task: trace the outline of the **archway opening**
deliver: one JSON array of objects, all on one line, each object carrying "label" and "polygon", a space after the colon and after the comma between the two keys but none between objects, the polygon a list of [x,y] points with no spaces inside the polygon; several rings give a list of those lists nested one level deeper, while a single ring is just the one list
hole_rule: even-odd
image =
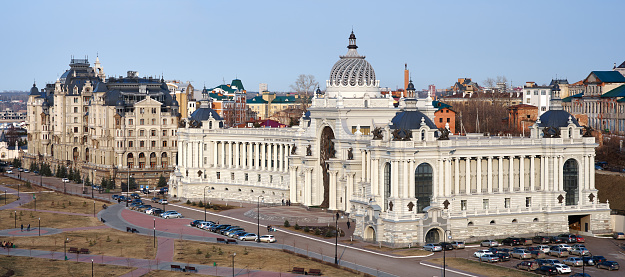
[{"label": "archway opening", "polygon": [[375,230],[372,226],[368,226],[365,230],[365,234],[364,232],[365,237],[365,241],[375,242],[376,241]]},{"label": "archway opening", "polygon": [[323,128],[321,133],[320,144],[320,165],[322,170],[323,182],[323,200],[320,206],[324,208],[329,208],[329,193],[330,189],[329,178],[329,174],[327,161],[335,156],[334,143],[331,141],[335,138],[332,129],[327,126]]},{"label": "archway opening", "polygon": [[430,229],[426,234],[425,238],[425,242],[428,243],[439,243],[441,235],[439,230],[437,229]]}]

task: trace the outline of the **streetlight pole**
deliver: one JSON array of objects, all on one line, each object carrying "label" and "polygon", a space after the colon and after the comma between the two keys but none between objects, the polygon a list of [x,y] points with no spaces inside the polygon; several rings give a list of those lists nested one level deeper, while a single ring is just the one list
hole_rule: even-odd
[{"label": "streetlight pole", "polygon": [[64,260],[68,261],[66,260],[68,260],[66,252],[66,244],[67,244],[69,239],[66,237],[66,240],[64,242]]},{"label": "streetlight pole", "polygon": [[[445,247],[446,245],[444,244],[442,248],[443,250],[443,277],[445,277],[446,269],[446,251],[447,251]],[[444,242],[446,242],[446,240],[448,237],[451,241],[452,235],[451,230],[445,230],[444,233]],[[446,234],[450,233],[449,234],[449,235]]]},{"label": "streetlight pole", "polygon": [[257,233],[258,231],[257,238],[257,243],[260,243],[260,214],[259,210],[260,206],[260,199],[262,198],[264,201],[264,198],[261,194],[257,199]]},{"label": "streetlight pole", "polygon": [[[130,169],[129,167],[128,174],[127,189],[127,198],[131,195],[130,194],[130,190],[129,186],[130,178],[131,177],[130,174]],[[126,207],[128,207],[128,199],[127,199],[126,200]]]},{"label": "streetlight pole", "polygon": [[39,226],[41,226],[40,222],[40,218],[38,218],[38,226],[39,236],[41,236],[41,227]]},{"label": "streetlight pole", "polygon": [[336,216],[336,226],[335,224],[336,229],[335,248],[335,259],[334,263],[338,265],[338,235],[339,237],[338,228],[338,223],[339,215],[338,211],[335,216]]},{"label": "streetlight pole", "polygon": [[95,260],[91,259],[91,263],[92,267],[91,270],[92,268],[92,277],[94,277],[94,261]]},{"label": "streetlight pole", "polygon": [[20,183],[18,183],[17,198],[18,201],[20,198],[20,194],[19,196],[20,190]]},{"label": "streetlight pole", "polygon": [[232,258],[232,271],[233,275],[232,276],[234,277],[235,275],[235,268],[234,266],[236,253],[237,252],[233,253]]},{"label": "streetlight pole", "polygon": [[94,199],[93,204],[93,216],[96,217],[95,206],[96,206],[96,202]]},{"label": "streetlight pole", "polygon": [[154,225],[153,229],[154,231],[153,235],[154,241],[154,247],[153,245],[154,249],[156,244],[155,227],[155,217],[154,219],[154,223],[153,227]]},{"label": "streetlight pole", "polygon": [[17,215],[15,210],[14,212],[14,222],[15,220],[14,225],[15,225],[14,228],[16,228],[16,217]]},{"label": "streetlight pole", "polygon": [[[204,208],[204,221],[208,220],[207,219],[206,215],[206,211],[207,207],[206,209],[207,204],[206,199],[206,189],[211,187],[207,186],[205,186],[204,189],[204,204],[203,202]],[[207,191],[210,192],[210,189]]]}]

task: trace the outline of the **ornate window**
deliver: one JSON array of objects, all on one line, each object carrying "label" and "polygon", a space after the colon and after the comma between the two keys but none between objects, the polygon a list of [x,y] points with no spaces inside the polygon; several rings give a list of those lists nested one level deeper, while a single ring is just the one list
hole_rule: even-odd
[{"label": "ornate window", "polygon": [[565,205],[577,205],[578,201],[578,192],[579,188],[578,181],[578,164],[576,160],[572,159],[568,159],[565,163],[563,167],[563,188],[566,193],[565,200]]},{"label": "ornate window", "polygon": [[432,167],[426,163],[422,163],[416,168],[415,173],[415,196],[417,199],[417,212],[422,212],[424,208],[430,205],[432,194],[433,188]]}]

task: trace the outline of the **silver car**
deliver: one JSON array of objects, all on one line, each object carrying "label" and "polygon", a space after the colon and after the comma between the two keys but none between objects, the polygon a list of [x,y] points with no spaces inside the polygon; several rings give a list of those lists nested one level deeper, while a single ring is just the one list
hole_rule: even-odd
[{"label": "silver car", "polygon": [[480,261],[485,262],[490,262],[492,263],[497,262],[499,261],[499,257],[497,255],[493,254],[485,254],[480,257]]},{"label": "silver car", "polygon": [[577,248],[573,248],[570,252],[571,255],[584,256],[590,256],[591,254],[589,250],[585,248],[581,247]]},{"label": "silver car", "polygon": [[443,250],[441,245],[439,244],[429,243],[424,246],[424,250],[429,251],[436,252],[441,251]]},{"label": "silver car", "polygon": [[480,245],[483,247],[496,247],[500,245],[498,241],[492,240],[483,240]]},{"label": "silver car", "polygon": [[465,247],[465,243],[460,241],[453,241],[451,244],[453,248],[458,249],[464,249]]},{"label": "silver car", "polygon": [[568,258],[563,260],[563,263],[567,265],[574,266],[581,266],[583,265],[583,261],[581,258],[577,257],[570,257]]}]

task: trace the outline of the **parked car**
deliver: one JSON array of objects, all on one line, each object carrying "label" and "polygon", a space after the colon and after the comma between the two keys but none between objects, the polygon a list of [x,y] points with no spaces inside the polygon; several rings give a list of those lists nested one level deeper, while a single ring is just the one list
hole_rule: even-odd
[{"label": "parked car", "polygon": [[583,256],[581,257],[580,257],[584,263],[584,265],[594,266],[595,265],[595,261],[593,260],[591,256],[590,257],[588,256]]},{"label": "parked car", "polygon": [[197,227],[198,224],[202,222],[202,220],[195,220],[191,222],[190,221],[190,226],[193,227]]},{"label": "parked car", "polygon": [[590,256],[591,254],[589,250],[585,248],[581,247],[577,248],[573,248],[570,252],[571,255],[584,256]]},{"label": "parked car", "polygon": [[112,199],[115,200],[117,200],[119,197],[119,195],[112,195]]},{"label": "parked car", "polygon": [[487,249],[491,252],[495,254],[500,253],[507,253],[511,252],[510,249],[504,248],[491,247],[491,248]]},{"label": "parked car", "polygon": [[272,235],[264,235],[259,238],[260,242],[264,242],[271,243],[276,242],[276,240],[274,236]]},{"label": "parked car", "polygon": [[511,255],[513,258],[517,258],[522,260],[525,259],[530,259],[531,257],[531,252],[523,249],[517,249],[512,252]]},{"label": "parked car", "polygon": [[465,243],[460,241],[455,241],[451,242],[451,243],[453,247],[453,248],[458,249],[464,249],[465,247]]},{"label": "parked car", "polygon": [[559,237],[563,239],[561,240],[565,243],[573,243],[577,242],[577,238],[576,235],[572,234],[562,234],[557,237]]},{"label": "parked car", "polygon": [[143,212],[147,209],[151,208],[153,206],[149,205],[142,205],[138,207],[137,206],[136,210],[142,212]]},{"label": "parked car", "polygon": [[447,242],[441,242],[440,244],[444,251],[449,251],[454,249],[451,243]]},{"label": "parked car", "polygon": [[502,245],[511,245],[509,246],[521,245],[521,239],[519,238],[511,237],[507,237],[509,238],[505,238],[502,242]]},{"label": "parked car", "polygon": [[211,221],[208,221],[200,223],[197,227],[201,229],[208,230],[211,226],[215,224],[215,223]]},{"label": "parked car", "polygon": [[570,245],[566,244],[557,244],[559,245],[555,245],[561,248],[563,248],[567,251],[571,251],[572,247]]},{"label": "parked car", "polygon": [[540,250],[534,250],[530,251],[531,258],[536,259],[546,258],[547,256],[547,254]]},{"label": "parked car", "polygon": [[238,227],[236,228],[232,228],[228,230],[223,232],[223,236],[224,235],[231,237],[230,235],[235,232],[240,231],[245,229]]},{"label": "parked car", "polygon": [[534,246],[539,249],[543,252],[547,254],[549,251],[550,247],[547,245],[537,245],[539,246]]},{"label": "parked car", "polygon": [[226,228],[224,228],[220,230],[219,231],[220,234],[227,235],[226,232],[236,228],[240,228],[240,226],[230,226]]},{"label": "parked car", "polygon": [[521,244],[522,245],[532,245],[533,243],[532,239],[530,238],[520,238]]},{"label": "parked car", "polygon": [[613,234],[613,238],[616,239],[620,240],[625,239],[625,233],[621,232],[616,232]]},{"label": "parked car", "polygon": [[158,208],[157,209],[153,209],[151,214],[155,216],[159,216],[166,211],[163,210]]},{"label": "parked car", "polygon": [[182,218],[183,216],[179,213],[175,211],[168,211],[164,213],[160,216],[166,219],[173,218]]},{"label": "parked car", "polygon": [[511,259],[511,255],[509,253],[503,252],[499,252],[501,253],[494,253],[494,255],[498,256],[500,261],[510,261]]},{"label": "parked car", "polygon": [[439,244],[429,243],[424,246],[424,250],[429,251],[435,252],[442,251],[443,249],[441,245]]},{"label": "parked car", "polygon": [[485,240],[480,243],[480,246],[485,247],[495,247],[499,246],[499,243],[497,241],[493,240]]},{"label": "parked car", "polygon": [[576,240],[579,244],[581,241],[581,243],[585,242],[585,238],[579,235],[576,235]]},{"label": "parked car", "polygon": [[71,181],[67,178],[62,178],[62,182],[64,183],[68,183]]},{"label": "parked car", "polygon": [[220,230],[228,227],[232,225],[226,224],[222,224],[220,225],[215,225],[211,226],[209,230],[213,232],[218,232]]},{"label": "parked car", "polygon": [[552,275],[557,275],[558,273],[557,268],[554,266],[542,265],[544,266],[541,266],[537,269],[535,271],[536,274],[541,274],[549,276]]},{"label": "parked car", "polygon": [[28,169],[24,169],[23,173],[24,172],[25,173],[29,173],[30,171]]},{"label": "parked car", "polygon": [[532,238],[533,243],[542,244],[546,244],[550,243],[550,238],[545,236],[536,236]]},{"label": "parked car", "polygon": [[164,205],[167,204],[168,204],[168,203],[167,199],[161,199],[160,198],[159,203]]},{"label": "parked car", "polygon": [[568,258],[563,260],[563,263],[567,265],[574,266],[582,266],[584,262],[583,261],[581,258],[577,257],[570,257]]},{"label": "parked car", "polygon": [[259,238],[258,237],[256,234],[252,233],[247,233],[243,235],[241,235],[239,236],[239,240],[244,241],[255,241]]},{"label": "parked car", "polygon": [[6,171],[7,174],[12,174],[13,172],[13,171],[9,169],[9,170]]},{"label": "parked car", "polygon": [[237,239],[242,235],[246,234],[247,232],[244,230],[240,230],[236,231],[229,235],[229,237],[231,237]]},{"label": "parked car", "polygon": [[532,271],[537,269],[539,266],[539,264],[537,262],[533,261],[524,261],[516,265],[516,268],[522,270]]},{"label": "parked car", "polygon": [[558,263],[562,263],[559,260],[555,259],[538,259],[534,260],[541,266],[546,265],[552,266]]},{"label": "parked car", "polygon": [[563,257],[567,257],[569,256],[569,252],[565,249],[557,246],[554,246],[550,248],[549,255],[554,256],[556,256],[560,258]]},{"label": "parked car", "polygon": [[484,262],[488,262],[492,263],[497,262],[499,261],[499,257],[497,255],[493,254],[485,254],[480,257],[480,261]]},{"label": "parked car", "polygon": [[160,198],[158,197],[154,197],[150,200],[155,203],[156,203],[160,202]]},{"label": "parked car", "polygon": [[590,277],[592,276],[587,273],[576,273],[572,275],[569,276],[572,277]]},{"label": "parked car", "polygon": [[140,195],[137,193],[132,193],[130,196],[131,198],[136,199],[141,199]]},{"label": "parked car", "polygon": [[556,243],[554,244],[560,243],[564,243],[564,241],[562,237],[556,236],[554,236],[550,238],[550,243]]},{"label": "parked car", "polygon": [[488,250],[479,250],[475,252],[474,251],[473,256],[479,258],[484,255],[489,254],[494,254],[490,251]]},{"label": "parked car", "polygon": [[567,274],[571,273],[571,270],[569,266],[564,264],[557,264],[553,265],[555,266],[559,274]]},{"label": "parked car", "polygon": [[610,271],[613,270],[619,270],[619,265],[617,262],[613,261],[604,261],[602,262],[597,264],[596,267],[602,269],[606,269]]},{"label": "parked car", "polygon": [[605,257],[601,256],[592,256],[591,258],[595,265],[596,265],[605,261],[607,261],[607,259]]}]

